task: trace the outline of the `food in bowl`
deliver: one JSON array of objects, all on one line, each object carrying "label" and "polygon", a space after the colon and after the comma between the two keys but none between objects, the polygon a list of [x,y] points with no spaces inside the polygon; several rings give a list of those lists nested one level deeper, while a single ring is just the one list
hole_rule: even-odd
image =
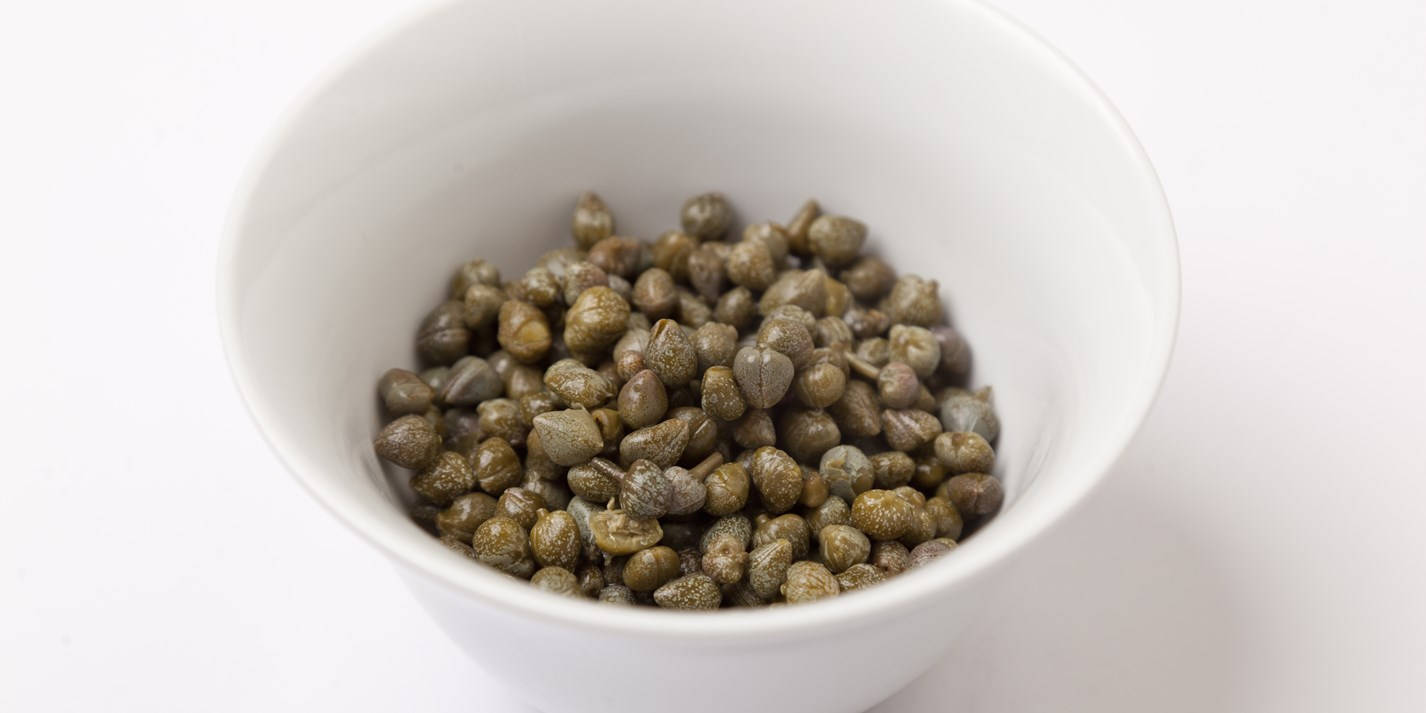
[{"label": "food in bowl", "polygon": [[862,251],[868,230],[856,219],[823,213],[811,199],[785,225],[767,221],[746,225],[734,242],[734,209],[719,192],[693,196],[680,209],[680,227],[649,243],[616,234],[614,215],[598,195],[585,192],[576,203],[571,225],[575,246],[550,251],[518,279],[504,282],[497,267],[479,258],[457,268],[447,296],[418,326],[415,346],[425,370],[390,369],[376,385],[388,421],[373,443],[380,458],[412,472],[413,513],[448,549],[549,592],[617,604],[696,609],[809,602],[864,588],[953,552],[959,540],[994,517],[1004,499],[992,449],[1000,428],[990,389],[966,390],[970,347],[944,320],[937,281],[905,273]]}]

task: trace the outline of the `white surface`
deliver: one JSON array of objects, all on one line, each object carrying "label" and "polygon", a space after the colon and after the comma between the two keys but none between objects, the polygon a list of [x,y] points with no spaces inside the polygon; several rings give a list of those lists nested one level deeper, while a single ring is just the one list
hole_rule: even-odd
[{"label": "white surface", "polygon": [[[1409,711],[1425,706],[1426,616],[1420,513],[1426,452],[1421,448],[1426,256],[1426,7],[1405,0],[1355,8],[1333,3],[1059,3],[1018,0],[1001,4],[1071,55],[1119,105],[1156,163],[1175,211],[1184,265],[1185,299],[1179,351],[1161,403],[1109,483],[1016,566],[1021,591],[968,635],[948,659],[877,713],[930,710]],[[323,514],[278,467],[246,420],[225,377],[212,320],[213,240],[237,172],[277,110],[328,58],[395,13],[393,3],[315,3],[296,8],[269,3],[180,6],[7,9],[0,27],[0,75],[8,100],[0,152],[3,318],[7,333],[4,429],[11,487],[0,503],[0,710],[338,708],[353,710],[519,710],[419,612],[382,559]]]},{"label": "white surface", "polygon": [[[1179,269],[1171,220],[1156,177],[1138,146],[1095,89],[1042,44],[982,5],[955,0],[887,9],[855,0],[818,0],[814,19],[801,1],[765,0],[736,14],[699,0],[614,3],[546,0],[517,5],[463,4],[422,17],[355,59],[292,110],[239,195],[218,270],[219,318],[238,384],[276,451],[323,504],[405,565],[417,598],[479,664],[546,712],[664,713],[714,667],[765,708],[861,713],[943,659],[964,626],[1000,609],[999,578],[987,572],[1048,526],[1098,483],[1138,427],[1165,374],[1179,312]],[[595,187],[616,212],[620,233],[653,237],[674,224],[682,200],[711,186],[726,188],[745,221],[789,215],[811,193],[827,208],[867,219],[871,250],[942,284],[957,327],[974,343],[977,384],[992,384],[1004,428],[995,448],[1009,503],[992,526],[926,572],[816,606],[680,617],[642,607],[593,610],[588,603],[531,594],[529,586],[454,556],[392,505],[409,474],[383,471],[369,444],[379,425],[370,386],[389,366],[412,364],[411,329],[445,294],[452,267],[477,255],[492,260],[512,280],[551,247],[567,245],[571,198]],[[551,652],[611,652],[619,656],[587,656],[552,682],[545,669]],[[678,703],[679,713],[725,713],[725,697],[701,696]],[[834,648],[898,652],[895,657],[825,657]],[[797,38],[746,29],[805,24]],[[893,81],[882,69],[892,40],[900,70]],[[819,680],[815,688],[788,687],[788,680]],[[468,593],[451,597],[428,580]],[[591,695],[602,688],[640,695]]]}]

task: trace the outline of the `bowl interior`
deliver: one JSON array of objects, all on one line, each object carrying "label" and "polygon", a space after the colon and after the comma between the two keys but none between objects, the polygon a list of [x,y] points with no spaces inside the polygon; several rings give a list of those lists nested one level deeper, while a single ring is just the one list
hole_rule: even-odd
[{"label": "bowl interior", "polygon": [[[544,250],[570,244],[568,221],[578,191],[596,189],[615,210],[619,233],[650,239],[674,225],[683,198],[711,188],[727,192],[743,220],[786,219],[808,196],[870,225],[870,247],[898,269],[938,279],[953,323],[973,344],[975,384],[993,384],[1003,424],[997,454],[1010,499],[997,522],[942,565],[828,607],[909,597],[995,559],[1072,503],[1100,476],[1136,427],[1165,369],[1177,312],[1177,267],[1171,226],[1154,174],[1118,117],[1080,75],[1015,25],[971,2],[910,2],[888,9],[858,2],[773,2],[731,8],[691,2],[591,3],[458,4],[423,16],[365,50],[301,101],[275,136],[235,208],[220,278],[224,331],[236,377],[259,423],[279,454],[321,501],[379,545],[427,573],[516,608],[560,612],[581,604],[542,597],[444,552],[394,505],[401,496],[370,451],[378,427],[374,381],[388,366],[416,366],[412,343],[416,323],[443,295],[453,266],[474,256],[492,259],[507,277],[518,276]],[[651,616],[620,611],[613,620]]]}]

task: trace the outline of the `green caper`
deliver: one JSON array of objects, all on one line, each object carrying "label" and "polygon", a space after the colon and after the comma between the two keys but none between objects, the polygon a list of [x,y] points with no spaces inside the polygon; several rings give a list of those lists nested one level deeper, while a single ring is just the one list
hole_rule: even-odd
[{"label": "green caper", "polygon": [[913,369],[917,377],[921,379],[929,378],[939,368],[941,360],[940,345],[931,330],[918,326],[898,324],[891,327],[888,336],[890,359],[894,362],[905,363]]},{"label": "green caper", "polygon": [[877,540],[891,540],[900,538],[912,524],[911,519],[914,513],[914,506],[891,491],[876,489],[872,489],[859,494],[853,502],[851,510],[851,524],[870,537]]},{"label": "green caper", "polygon": [[733,245],[728,254],[724,267],[726,278],[732,283],[756,292],[765,291],[776,279],[776,267],[767,245],[761,242],[744,241]]},{"label": "green caper", "polygon": [[841,441],[841,435],[834,419],[824,411],[793,409],[785,411],[778,424],[778,431],[783,447],[798,461],[817,461],[824,452]]},{"label": "green caper", "polygon": [[673,277],[668,271],[655,267],[641,273],[634,283],[632,290],[632,304],[651,319],[659,319],[672,314],[677,305],[678,295]]},{"label": "green caper", "polygon": [[785,581],[788,569],[793,561],[793,545],[785,539],[778,539],[756,547],[748,556],[748,585],[762,600],[770,600],[778,594],[781,586]]},{"label": "green caper", "polygon": [[728,515],[742,509],[747,502],[751,485],[750,476],[743,466],[735,462],[724,464],[716,468],[704,481],[706,492],[704,508],[708,514],[716,516]]},{"label": "green caper", "polygon": [[603,446],[602,434],[589,412],[580,408],[541,413],[533,418],[534,429],[539,433],[544,450],[554,463],[564,466],[570,466],[586,461],[600,452]]},{"label": "green caper", "polygon": [[934,415],[915,409],[884,409],[881,415],[886,442],[894,449],[904,451],[913,451],[931,442],[941,431],[941,423]]},{"label": "green caper", "polygon": [[447,508],[438,512],[435,517],[435,524],[441,535],[451,535],[468,542],[480,524],[496,515],[496,500],[483,492],[472,492],[456,497]]},{"label": "green caper", "polygon": [[667,411],[668,405],[667,392],[662,382],[652,370],[644,369],[635,374],[625,383],[618,396],[618,412],[625,425],[632,429],[637,429],[657,423]]},{"label": "green caper", "polygon": [[671,547],[660,545],[643,549],[630,555],[623,568],[623,579],[625,586],[636,592],[651,592],[679,575],[680,557]]},{"label": "green caper", "polygon": [[493,436],[480,442],[470,455],[469,460],[476,480],[482,491],[496,495],[517,484],[523,475],[520,460],[507,440]]},{"label": "green caper", "polygon": [[880,309],[873,308],[851,307],[843,314],[843,318],[855,336],[859,339],[868,339],[877,337],[885,333],[891,325],[892,321],[889,315]]},{"label": "green caper", "polygon": [[695,330],[691,338],[698,361],[697,372],[701,373],[714,366],[731,366],[737,349],[738,333],[737,329],[731,325],[718,322],[707,322]]},{"label": "green caper", "polygon": [[472,546],[477,558],[485,564],[517,576],[530,576],[533,572],[533,561],[529,551],[527,532],[515,521],[505,516],[495,516],[482,523],[477,529],[473,537]]},{"label": "green caper", "polygon": [[913,368],[908,364],[898,361],[892,361],[881,368],[876,378],[877,392],[883,406],[892,409],[910,409],[919,396],[922,388],[921,384]]},{"label": "green caper", "polygon": [[736,444],[744,448],[754,448],[775,445],[777,438],[776,430],[768,411],[763,409],[750,409],[733,425],[733,437]]},{"label": "green caper", "polygon": [[827,408],[841,399],[846,389],[848,373],[845,357],[842,352],[823,348],[813,349],[813,354],[806,367],[797,371],[793,384],[793,393],[806,406],[813,409]]},{"label": "green caper", "polygon": [[872,256],[864,256],[855,261],[839,275],[855,298],[863,301],[870,302],[882,296],[890,289],[896,278],[894,270],[884,261]]},{"label": "green caper", "polygon": [[442,303],[429,313],[419,326],[417,337],[417,346],[419,354],[424,361],[434,364],[448,365],[467,354],[472,334],[466,327],[464,321],[464,304],[453,300]]},{"label": "green caper", "polygon": [[963,528],[963,520],[957,509],[947,498],[933,497],[927,500],[925,507],[932,517],[936,525],[936,537],[946,537],[954,540],[960,538]]},{"label": "green caper", "polygon": [[552,338],[547,318],[539,308],[527,302],[511,299],[502,304],[499,312],[497,338],[502,348],[514,358],[525,363],[532,363],[542,359],[551,347]]},{"label": "green caper", "polygon": [[673,609],[716,609],[720,604],[722,596],[717,584],[707,574],[695,573],[683,576],[664,584],[654,591],[653,598],[657,606]]},{"label": "green caper", "polygon": [[646,519],[634,517],[621,509],[594,512],[589,516],[588,523],[595,545],[604,552],[611,555],[628,555],[658,543],[664,533],[657,519]]},{"label": "green caper", "polygon": [[808,235],[811,224],[821,215],[820,207],[815,199],[809,199],[801,206],[793,217],[788,221],[786,229],[789,243],[789,250],[795,254],[805,256],[811,254]]},{"label": "green caper", "polygon": [[518,401],[506,398],[498,398],[481,402],[476,410],[478,431],[485,436],[502,438],[517,448],[525,444],[529,428],[525,424]]},{"label": "green caper", "polygon": [[989,443],[993,443],[999,432],[999,420],[993,404],[993,391],[989,386],[972,393],[957,390],[948,395],[941,403],[940,417],[944,430],[955,432],[976,432]]},{"label": "green caper", "polygon": [[546,566],[536,571],[530,578],[530,583],[537,589],[564,596],[576,597],[581,596],[578,580],[574,574],[567,569],[557,566]]},{"label": "green caper", "polygon": [[910,525],[900,538],[901,542],[910,548],[932,539],[936,536],[937,522],[934,516],[921,504],[917,504],[913,506],[913,511],[910,521]]},{"label": "green caper", "polygon": [[750,473],[751,479],[761,498],[763,504],[770,512],[777,513],[784,512],[794,505],[801,493],[802,483],[801,471],[796,461],[784,451],[768,446],[763,446],[754,451]]},{"label": "green caper", "polygon": [[654,425],[639,429],[625,436],[621,442],[619,450],[621,463],[631,463],[640,459],[647,459],[664,468],[674,465],[682,455],[689,441],[688,425],[679,419],[668,419]]},{"label": "green caper", "polygon": [[611,286],[610,277],[603,269],[587,261],[581,261],[569,265],[561,279],[562,299],[565,305],[573,305],[584,290],[597,286]]},{"label": "green caper", "polygon": [[653,326],[644,349],[644,364],[650,369],[670,388],[682,387],[697,375],[697,354],[693,345],[681,326],[671,319],[660,319]]},{"label": "green caper", "polygon": [[440,399],[443,403],[454,406],[471,406],[500,396],[504,389],[503,382],[486,360],[476,356],[465,356],[456,361],[451,367],[446,381],[440,393]]},{"label": "green caper", "polygon": [[993,514],[1000,508],[1004,498],[1004,491],[1001,482],[994,476],[982,473],[969,473],[954,476],[945,482],[945,496],[962,516],[978,517]]},{"label": "green caper", "polygon": [[409,469],[418,469],[426,467],[436,460],[441,453],[442,439],[432,424],[421,415],[413,414],[399,417],[385,426],[374,441],[374,447],[378,456],[398,466]]},{"label": "green caper", "polygon": [[770,349],[786,355],[799,370],[810,362],[813,354],[813,346],[811,334],[806,326],[796,320],[778,317],[765,319],[760,326],[757,335],[757,346],[764,349]]},{"label": "green caper", "polygon": [[542,267],[534,267],[525,273],[520,280],[512,286],[512,296],[516,299],[528,302],[536,307],[543,309],[552,306],[562,298],[563,290],[558,278],[549,269]]},{"label": "green caper", "polygon": [[705,371],[700,385],[701,393],[701,405],[704,411],[714,418],[723,421],[735,421],[743,415],[747,406],[737,382],[732,368],[727,366],[712,366]]},{"label": "green caper", "polygon": [[621,480],[626,473],[614,463],[603,458],[593,458],[589,462],[570,467],[566,476],[568,484],[577,496],[593,502],[605,502],[617,496]]},{"label": "green caper", "polygon": [[752,547],[757,547],[778,539],[786,539],[792,546],[792,554],[795,560],[808,555],[812,533],[805,519],[794,513],[786,513],[762,522],[755,528],[752,538]]},{"label": "green caper", "polygon": [[880,412],[881,406],[874,388],[867,383],[857,380],[846,382],[842,396],[828,408],[828,412],[832,417],[843,436],[854,438],[875,436],[882,432],[882,424]]},{"label": "green caper", "polygon": [[825,499],[823,503],[806,513],[804,517],[812,533],[820,533],[822,529],[830,525],[845,525],[850,524],[850,506],[840,497],[832,495]]},{"label": "green caper", "polygon": [[568,404],[591,409],[614,398],[616,392],[614,386],[605,376],[574,359],[561,359],[550,366],[543,374],[543,383],[545,387]]},{"label": "green caper", "polygon": [[595,193],[586,191],[579,196],[572,219],[571,228],[572,234],[578,247],[587,250],[599,241],[612,235],[615,228],[614,217],[602,199]]},{"label": "green caper", "polygon": [[828,525],[820,531],[818,538],[821,556],[827,567],[834,573],[839,573],[854,565],[865,562],[870,554],[871,544],[867,536],[857,529],[848,525]]},{"label": "green caper", "polygon": [[638,270],[643,258],[644,245],[634,239],[615,235],[603,239],[594,244],[588,251],[586,258],[589,262],[599,267],[611,276],[616,275],[627,278],[633,276]]},{"label": "green caper", "polygon": [[501,283],[499,269],[482,258],[463,263],[450,280],[449,295],[451,299],[458,299],[465,295],[471,286],[478,284],[498,287]]},{"label": "green caper", "polygon": [[729,537],[716,539],[706,550],[700,559],[700,570],[711,577],[717,584],[724,585],[734,584],[742,580],[746,572],[749,556],[742,544]]},{"label": "green caper", "polygon": [[931,329],[940,347],[941,360],[940,365],[941,372],[949,376],[957,378],[962,377],[969,371],[971,363],[971,352],[968,342],[953,328],[946,326],[938,326]]},{"label": "green caper", "polygon": [[819,470],[827,483],[830,493],[848,501],[852,500],[861,493],[871,489],[875,482],[875,476],[870,459],[859,449],[850,445],[838,445],[824,452],[820,460]]},{"label": "green caper", "polygon": [[780,588],[784,598],[789,603],[802,603],[835,596],[841,592],[836,578],[824,565],[810,561],[800,561],[794,563],[788,568],[785,581]]},{"label": "green caper", "polygon": [[746,549],[752,545],[753,525],[748,518],[742,515],[735,514],[720,517],[704,531],[699,545],[702,550],[707,551],[719,538],[730,538],[740,544],[741,548]]},{"label": "green caper", "polygon": [[757,305],[758,312],[765,316],[771,316],[781,307],[795,306],[807,311],[814,319],[827,314],[828,298],[826,274],[819,270],[790,270],[781,274],[767,286]]},{"label": "green caper", "polygon": [[731,227],[733,219],[733,212],[727,200],[721,193],[710,192],[691,197],[685,201],[680,212],[680,220],[684,231],[701,240],[716,240],[725,235]]},{"label": "green caper", "polygon": [[648,329],[634,329],[630,328],[613,346],[612,357],[618,376],[625,381],[631,379],[633,375],[646,368],[643,359],[643,351],[646,345],[649,334]]},{"label": "green caper", "polygon": [[596,286],[583,290],[564,316],[563,340],[571,351],[578,353],[596,352],[614,343],[625,332],[630,312],[629,304],[611,288]]},{"label": "green caper", "polygon": [[817,320],[812,331],[815,346],[828,348],[843,352],[849,350],[854,343],[855,338],[846,322],[839,316],[827,316]]},{"label": "green caper", "polygon": [[842,593],[857,591],[879,583],[885,580],[886,576],[875,566],[866,563],[856,564],[837,574],[836,578]]},{"label": "green caper", "polygon": [[620,482],[619,499],[621,507],[633,517],[644,519],[658,518],[666,514],[671,485],[664,468],[647,459],[637,459],[630,464]]},{"label": "green caper", "polygon": [[461,538],[451,535],[441,535],[438,539],[439,542],[451,551],[473,560],[477,559],[473,548],[469,545]]},{"label": "green caper", "polygon": [[892,322],[927,327],[932,326],[941,319],[941,306],[938,293],[938,281],[925,279],[915,275],[903,275],[894,282],[889,295],[885,298],[882,308],[890,318]]},{"label": "green caper", "polygon": [[407,370],[393,368],[384,373],[378,383],[378,392],[388,413],[395,416],[411,414],[423,414],[430,409],[435,397],[435,391],[416,374]]},{"label": "green caper", "polygon": [[514,520],[527,530],[534,526],[538,517],[538,512],[544,508],[545,504],[542,497],[522,487],[510,487],[502,492],[497,501],[497,514]]},{"label": "green caper", "polygon": [[948,472],[953,475],[976,472],[987,473],[993,469],[995,458],[993,449],[980,434],[973,432],[943,432],[934,439],[934,448],[936,456],[945,466]]},{"label": "green caper", "polygon": [[858,257],[867,233],[866,226],[857,220],[841,216],[822,215],[813,221],[808,230],[808,244],[812,253],[829,265],[838,266],[850,263]]},{"label": "green caper", "polygon": [[412,476],[410,483],[413,490],[425,500],[437,505],[448,505],[457,497],[470,491],[475,486],[476,480],[469,463],[461,454],[451,451],[444,451],[428,466]]},{"label": "green caper", "polygon": [[749,325],[755,317],[757,312],[757,306],[753,299],[751,291],[746,287],[738,286],[724,293],[717,299],[715,307],[712,313],[712,318],[717,321],[728,324],[740,329]]},{"label": "green caper", "polygon": [[908,454],[898,451],[887,451],[869,456],[873,471],[875,487],[889,490],[905,485],[911,481],[917,467],[916,463]]},{"label": "green caper", "polygon": [[797,503],[803,506],[815,508],[823,503],[830,495],[830,488],[824,476],[816,469],[805,466],[799,466],[802,472],[803,483],[802,490]]},{"label": "green caper", "polygon": [[597,598],[599,602],[620,605],[634,605],[636,602],[632,591],[626,586],[619,584],[607,584],[599,592]]},{"label": "green caper", "polygon": [[793,380],[795,369],[792,361],[787,355],[769,348],[743,347],[734,357],[733,372],[746,403],[756,409],[766,409],[776,405],[787,392]]}]

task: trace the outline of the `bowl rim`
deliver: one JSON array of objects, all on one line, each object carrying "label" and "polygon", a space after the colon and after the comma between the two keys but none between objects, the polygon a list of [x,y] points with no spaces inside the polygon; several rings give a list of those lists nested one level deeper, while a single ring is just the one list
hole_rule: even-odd
[{"label": "bowl rim", "polygon": [[1164,272],[1158,276],[1171,308],[1155,336],[1151,376],[1142,383],[1121,428],[1103,439],[1105,445],[1066,479],[1070,482],[1050,504],[1041,500],[1039,518],[1020,521],[1016,528],[998,528],[966,542],[953,557],[912,577],[898,579],[849,597],[839,597],[809,606],[724,610],[692,616],[645,607],[602,607],[598,616],[590,616],[594,603],[532,593],[528,584],[471,565],[437,547],[409,547],[393,538],[379,537],[361,513],[346,510],[322,485],[307,477],[287,454],[298,450],[267,424],[273,421],[256,375],[242,361],[236,322],[240,286],[233,271],[242,228],[260,177],[276,155],[281,142],[305,107],[326,87],[378,47],[453,4],[456,0],[432,0],[410,5],[325,65],[286,105],[266,131],[239,180],[221,230],[216,283],[217,320],[225,359],[237,392],[255,426],[275,456],[308,494],[337,520],[406,570],[454,595],[548,624],[598,632],[716,644],[756,637],[759,642],[810,637],[832,625],[855,621],[868,622],[905,611],[927,597],[951,591],[1003,564],[1008,555],[1036,539],[1083,502],[1087,495],[1099,486],[1145,420],[1163,387],[1177,341],[1182,307],[1181,261],[1171,211],[1159,177],[1138,139],[1105,93],[1068,57],[1018,20],[980,0],[939,0],[977,14],[996,27],[1028,57],[1035,57],[1100,112],[1152,195],[1160,229],[1155,237],[1165,243]]}]

